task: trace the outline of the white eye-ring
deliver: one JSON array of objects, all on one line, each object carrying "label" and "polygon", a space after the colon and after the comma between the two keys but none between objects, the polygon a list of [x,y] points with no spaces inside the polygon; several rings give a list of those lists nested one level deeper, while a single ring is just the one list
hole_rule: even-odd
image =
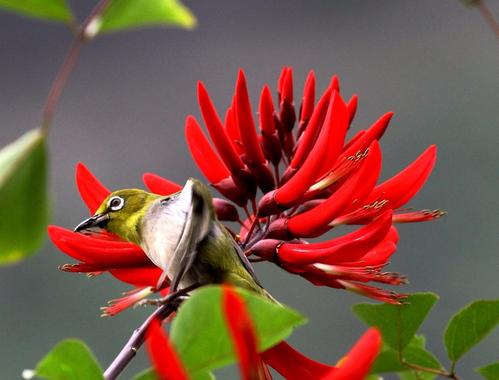
[{"label": "white eye-ring", "polygon": [[124,199],[118,196],[113,196],[108,202],[108,207],[113,211],[117,211],[123,208],[124,204]]}]

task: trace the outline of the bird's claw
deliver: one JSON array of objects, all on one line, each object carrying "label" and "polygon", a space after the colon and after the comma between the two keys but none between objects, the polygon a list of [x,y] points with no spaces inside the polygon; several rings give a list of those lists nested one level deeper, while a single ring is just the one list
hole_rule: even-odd
[{"label": "bird's claw", "polygon": [[160,298],[152,299],[144,299],[140,301],[135,304],[135,307],[158,306],[162,306],[168,304],[177,303],[179,304],[188,298],[190,298],[186,295],[180,295],[172,299],[173,298],[168,296]]}]

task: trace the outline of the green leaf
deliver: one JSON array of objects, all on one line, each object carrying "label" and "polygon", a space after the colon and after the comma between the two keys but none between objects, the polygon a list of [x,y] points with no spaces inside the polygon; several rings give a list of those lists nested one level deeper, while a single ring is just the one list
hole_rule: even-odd
[{"label": "green leaf", "polygon": [[[132,380],[159,380],[153,369],[148,369],[144,371],[135,376]],[[193,376],[190,377],[191,380],[215,380],[215,376],[210,372],[201,372]]]},{"label": "green leaf", "polygon": [[[233,344],[230,338],[222,312],[221,295],[221,288],[217,286],[207,286],[195,292],[180,308],[177,315],[172,324],[170,338],[185,367],[191,374],[214,369],[235,362],[236,358],[233,351]],[[305,319],[297,312],[252,293],[238,288],[238,292],[244,299],[249,313],[253,321],[258,338],[260,351],[270,348],[290,335],[294,328],[305,323]]]},{"label": "green leaf", "polygon": [[414,293],[406,299],[407,304],[402,305],[378,304],[369,304],[367,303],[354,305],[353,312],[364,322],[370,326],[376,326],[382,332],[383,341],[395,350],[400,351],[409,343],[431,309],[438,299],[437,295],[433,293]]},{"label": "green leaf", "polygon": [[476,373],[477,372],[481,375],[487,380],[499,380],[499,362],[497,362],[492,364],[476,369]]},{"label": "green leaf", "polygon": [[499,322],[499,300],[480,300],[471,303],[452,317],[446,329],[444,339],[449,358],[455,362],[465,353],[487,336],[496,326]]},{"label": "green leaf", "polygon": [[0,7],[22,15],[41,19],[67,23],[73,22],[73,15],[65,0],[0,0]]},{"label": "green leaf", "polygon": [[91,351],[82,341],[75,339],[68,339],[60,342],[39,362],[35,370],[35,374],[39,377],[51,380],[96,380],[103,379],[102,370],[100,366]]},{"label": "green leaf", "polygon": [[0,150],[0,209],[2,213],[0,220],[0,265],[14,263],[24,258],[38,249],[44,241],[48,219],[48,211],[46,183],[46,151],[43,133],[39,130],[32,130],[14,142]]},{"label": "green leaf", "polygon": [[[423,336],[416,335],[404,349],[402,353],[402,358],[409,363],[424,367],[436,369],[442,369],[443,367],[435,356],[425,348],[425,340]],[[372,373],[385,373],[394,372],[409,371],[410,368],[401,363],[399,359],[399,353],[394,349],[385,346],[384,348],[378,356],[371,370]]]},{"label": "green leaf", "polygon": [[97,30],[104,33],[120,31],[128,29],[149,26],[175,26],[190,29],[194,28],[196,24],[196,19],[189,9],[182,4],[179,0],[112,0],[110,5],[101,17]]}]

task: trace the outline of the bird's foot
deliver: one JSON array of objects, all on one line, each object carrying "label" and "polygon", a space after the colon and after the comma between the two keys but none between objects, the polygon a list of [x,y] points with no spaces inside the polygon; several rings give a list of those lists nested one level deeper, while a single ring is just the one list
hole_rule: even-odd
[{"label": "bird's foot", "polygon": [[168,295],[168,296],[160,298],[154,299],[145,299],[140,301],[135,304],[135,307],[156,306],[161,306],[174,303],[180,304],[181,303],[188,298],[190,297],[186,295],[178,295],[175,297],[170,297],[170,295]]},{"label": "bird's foot", "polygon": [[134,307],[145,306],[155,306],[159,307],[159,306],[175,304],[177,307],[185,300],[190,297],[187,293],[199,287],[198,283],[185,288],[177,290],[169,294],[164,297],[155,299],[144,299],[136,303]]}]

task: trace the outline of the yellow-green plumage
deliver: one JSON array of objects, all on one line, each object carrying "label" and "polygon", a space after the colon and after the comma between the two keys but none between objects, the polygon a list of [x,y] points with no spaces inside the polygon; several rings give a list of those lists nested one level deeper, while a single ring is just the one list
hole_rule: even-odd
[{"label": "yellow-green plumage", "polygon": [[[165,272],[171,282],[178,273],[182,273],[178,287],[183,288],[195,283],[201,285],[216,283],[229,283],[258,293],[271,298],[258,282],[249,263],[232,237],[222,224],[217,220],[212,204],[212,199],[209,189],[199,181],[190,178],[181,192],[166,197],[153,194],[137,189],[128,189],[116,191],[109,195],[96,212],[96,216],[106,215],[106,221],[100,226],[124,239],[142,247],[150,259]],[[120,199],[124,201],[120,207]]]}]

